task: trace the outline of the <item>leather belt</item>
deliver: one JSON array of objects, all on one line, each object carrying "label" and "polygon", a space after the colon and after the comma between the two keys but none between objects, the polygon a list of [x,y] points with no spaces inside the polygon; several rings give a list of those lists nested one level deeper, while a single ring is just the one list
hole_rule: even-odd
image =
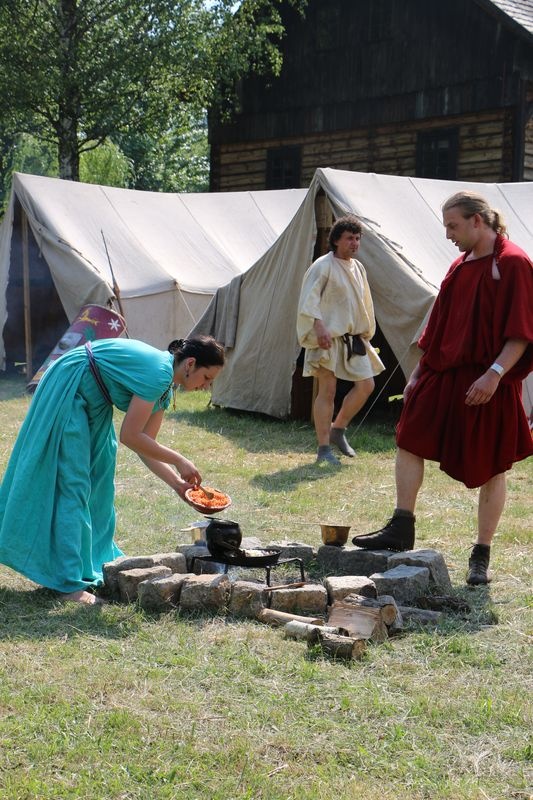
[{"label": "leather belt", "polygon": [[341,338],[346,346],[348,359],[349,360],[355,355],[361,356],[366,354],[366,348],[363,340],[360,335],[353,335],[346,332]]},{"label": "leather belt", "polygon": [[102,395],[108,404],[113,405],[112,399],[99,371],[92,349],[91,343],[89,341],[85,343],[85,347],[88,358],[90,370],[98,386]]}]

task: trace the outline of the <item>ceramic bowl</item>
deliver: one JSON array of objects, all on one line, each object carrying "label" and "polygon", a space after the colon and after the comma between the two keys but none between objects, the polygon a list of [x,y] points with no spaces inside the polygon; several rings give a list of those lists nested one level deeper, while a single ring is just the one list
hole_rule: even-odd
[{"label": "ceramic bowl", "polygon": [[[206,486],[205,488],[212,492],[216,492],[215,500],[219,499],[221,500],[214,505],[210,504],[211,505],[204,504],[200,499],[202,495],[201,491],[193,489],[189,489],[185,492],[185,496],[190,505],[202,514],[211,515],[227,509],[232,503],[231,499],[228,494],[223,493],[216,489]],[[218,495],[222,495],[224,496],[218,499]],[[208,502],[206,497],[206,503]]]}]

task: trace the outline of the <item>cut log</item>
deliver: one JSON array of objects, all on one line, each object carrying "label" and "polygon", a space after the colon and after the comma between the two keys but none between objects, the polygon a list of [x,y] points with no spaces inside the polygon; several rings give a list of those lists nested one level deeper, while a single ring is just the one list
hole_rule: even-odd
[{"label": "cut log", "polygon": [[271,609],[263,608],[257,616],[257,619],[262,622],[276,626],[280,626],[295,620],[304,623],[321,626],[324,624],[324,620],[320,618],[315,618],[302,616],[295,614]]},{"label": "cut log", "polygon": [[371,639],[377,642],[384,642],[388,637],[388,631],[381,614],[381,609],[348,603],[343,600],[334,603],[330,608],[327,621],[330,626],[337,627],[346,632],[347,636],[352,636],[358,639]]},{"label": "cut log", "polygon": [[351,594],[343,598],[344,603],[356,606],[379,609],[381,610],[381,617],[384,623],[388,626],[392,625],[396,620],[398,613],[398,608],[393,597],[389,595],[385,595],[375,598],[371,598],[364,596],[355,594]]},{"label": "cut log", "polygon": [[284,632],[287,637],[290,638],[302,640],[308,640],[309,636],[313,635],[316,630],[320,630],[323,632],[339,634],[339,629],[334,627],[318,626],[315,624],[303,623],[296,620],[292,620],[284,625]]},{"label": "cut log", "polygon": [[320,645],[324,653],[332,657],[348,660],[356,660],[362,658],[366,648],[366,640],[359,638],[335,634],[322,631],[319,627],[308,636],[308,647],[310,648],[316,645]]},{"label": "cut log", "polygon": [[414,607],[404,606],[399,606],[399,610],[402,616],[404,621],[412,621],[421,624],[438,624],[438,623],[442,616],[442,612],[422,609]]}]

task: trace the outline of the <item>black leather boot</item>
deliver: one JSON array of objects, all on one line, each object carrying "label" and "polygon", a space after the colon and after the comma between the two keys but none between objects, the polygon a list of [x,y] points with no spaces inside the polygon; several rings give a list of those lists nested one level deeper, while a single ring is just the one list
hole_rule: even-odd
[{"label": "black leather boot", "polygon": [[415,516],[409,512],[401,510],[396,510],[393,516],[382,529],[369,534],[353,537],[352,542],[357,546],[364,549],[380,550],[380,549],[398,552],[412,549],[415,541]]},{"label": "black leather boot", "polygon": [[490,583],[492,579],[488,568],[490,559],[490,545],[474,544],[468,563],[468,571],[466,579],[467,584],[472,586],[483,585]]}]

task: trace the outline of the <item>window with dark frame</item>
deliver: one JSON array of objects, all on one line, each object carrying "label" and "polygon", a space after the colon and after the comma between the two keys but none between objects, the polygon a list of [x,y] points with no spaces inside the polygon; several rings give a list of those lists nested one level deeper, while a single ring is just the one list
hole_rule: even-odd
[{"label": "window with dark frame", "polygon": [[301,156],[301,150],[300,146],[287,146],[278,148],[271,148],[267,150],[266,189],[300,188]]},{"label": "window with dark frame", "polygon": [[446,179],[457,179],[458,147],[458,128],[448,128],[446,129],[418,132],[417,142],[416,177]]}]

